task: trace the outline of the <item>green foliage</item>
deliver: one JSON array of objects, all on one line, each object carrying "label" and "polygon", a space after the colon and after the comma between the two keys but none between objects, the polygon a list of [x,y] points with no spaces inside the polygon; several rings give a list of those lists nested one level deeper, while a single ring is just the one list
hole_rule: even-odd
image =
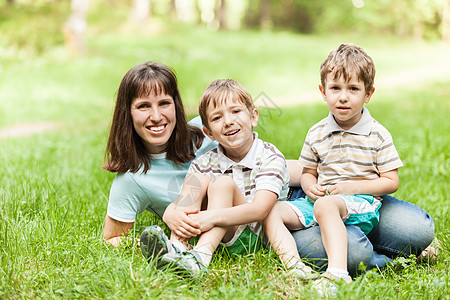
[{"label": "green foliage", "polygon": [[69,1],[45,2],[37,1],[36,3],[30,4],[26,4],[16,3],[12,5],[8,5],[0,6],[0,30],[2,33],[0,36],[0,52],[6,53],[11,52],[15,53],[23,51],[30,53],[41,54],[56,46],[64,45],[64,38],[62,30],[63,25],[67,18],[69,13]]}]

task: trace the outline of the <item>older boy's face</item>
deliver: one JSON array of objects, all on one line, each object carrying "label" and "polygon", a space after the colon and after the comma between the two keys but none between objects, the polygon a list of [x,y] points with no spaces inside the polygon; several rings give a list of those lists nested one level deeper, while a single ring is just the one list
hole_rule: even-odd
[{"label": "older boy's face", "polygon": [[226,101],[214,108],[212,103],[208,106],[207,111],[209,129],[204,126],[204,131],[211,139],[216,140],[221,144],[229,158],[237,162],[241,161],[249,151],[253,142],[253,127],[257,126],[258,116],[258,112],[255,108],[251,113],[244,104],[237,100],[227,99]]},{"label": "older boy's face", "polygon": [[348,82],[344,80],[343,76],[334,79],[334,73],[328,73],[326,81],[326,85],[324,88],[321,84],[319,88],[325,101],[326,101],[329,109],[338,125],[345,130],[352,128],[360,119],[362,114],[362,110],[365,103],[368,103],[375,89],[373,87],[371,91],[366,92],[364,83],[358,79],[355,72],[351,72]]}]

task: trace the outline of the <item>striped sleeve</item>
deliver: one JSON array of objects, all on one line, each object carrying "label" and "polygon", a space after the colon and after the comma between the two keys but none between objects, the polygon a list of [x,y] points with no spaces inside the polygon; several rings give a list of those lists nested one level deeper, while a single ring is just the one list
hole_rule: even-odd
[{"label": "striped sleeve", "polygon": [[388,130],[380,124],[376,122],[376,129],[378,137],[379,142],[377,148],[377,154],[376,161],[377,167],[380,173],[382,173],[397,169],[403,166],[403,164],[400,159],[399,155],[394,145],[392,137]]},{"label": "striped sleeve", "polygon": [[262,163],[261,167],[256,175],[255,180],[256,190],[268,190],[273,192],[277,194],[279,199],[285,199],[287,195],[288,186],[289,180],[289,176],[285,159],[283,155],[276,148],[276,147],[266,142],[264,146],[266,154],[261,161]]},{"label": "striped sleeve", "polygon": [[[204,174],[211,178],[211,179],[215,177],[215,173],[219,172],[220,174],[220,171],[214,169],[214,167],[218,164],[217,161],[217,148],[214,148],[202,155],[193,161],[190,166],[188,170],[187,175],[198,173]],[[213,172],[216,171],[218,172]]]},{"label": "striped sleeve", "polygon": [[319,162],[319,158],[316,151],[315,151],[313,147],[314,141],[316,139],[318,139],[314,136],[320,133],[320,127],[321,129],[320,123],[319,123],[312,127],[311,127],[306,136],[305,141],[302,148],[299,160],[303,166],[303,167],[312,169],[316,169],[318,166]]}]

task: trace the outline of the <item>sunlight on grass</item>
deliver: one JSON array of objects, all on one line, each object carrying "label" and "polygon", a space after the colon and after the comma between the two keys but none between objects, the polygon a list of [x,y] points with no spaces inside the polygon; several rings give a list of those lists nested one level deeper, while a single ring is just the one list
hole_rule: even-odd
[{"label": "sunlight on grass", "polygon": [[[238,79],[256,96],[262,92],[273,98],[317,89],[319,64],[330,51],[343,41],[339,38],[319,38],[283,32],[235,32],[213,33],[200,29],[182,30],[174,24],[171,32],[150,36],[105,34],[89,37],[90,51],[89,56],[69,59],[58,49],[24,60],[10,57],[1,63],[0,100],[0,129],[17,124],[47,121],[57,123],[57,129],[24,137],[1,139],[0,166],[0,245],[0,298],[117,298],[121,299],[150,298],[315,298],[308,284],[300,284],[285,275],[276,256],[268,250],[248,257],[229,257],[223,252],[214,257],[209,276],[196,280],[185,280],[170,272],[161,272],[144,260],[134,243],[113,250],[103,244],[101,236],[111,183],[115,175],[101,169],[115,93],[123,74],[132,66],[146,60],[161,61],[175,68],[179,77],[181,92],[190,111],[195,112],[198,100],[205,86],[218,76]],[[435,82],[377,90],[368,106],[373,116],[390,130],[405,167],[400,169],[400,187],[395,196],[418,205],[428,211],[435,221],[436,235],[444,245],[437,263],[416,263],[415,258],[401,258],[381,272],[370,271],[339,291],[338,298],[352,299],[371,298],[445,299],[450,286],[448,273],[450,229],[448,194],[450,178],[450,125],[448,121],[450,92],[448,78],[442,78]],[[257,130],[261,138],[274,144],[290,159],[298,158],[307,130],[329,113],[325,103],[263,109]],[[380,74],[448,61],[448,44],[417,44],[406,41],[384,41],[380,38],[355,38],[354,42],[360,44],[373,56]],[[137,218],[132,236],[136,238],[149,223],[163,225],[161,221],[146,211]]]}]

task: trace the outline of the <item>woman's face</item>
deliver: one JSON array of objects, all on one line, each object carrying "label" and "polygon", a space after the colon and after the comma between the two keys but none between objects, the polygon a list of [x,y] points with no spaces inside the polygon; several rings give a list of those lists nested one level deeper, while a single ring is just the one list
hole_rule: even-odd
[{"label": "woman's face", "polygon": [[143,141],[149,153],[154,154],[165,152],[167,148],[168,143],[176,124],[176,117],[175,104],[172,96],[163,93],[156,95],[153,93],[147,97],[134,99],[131,104],[131,112],[134,128]]}]

